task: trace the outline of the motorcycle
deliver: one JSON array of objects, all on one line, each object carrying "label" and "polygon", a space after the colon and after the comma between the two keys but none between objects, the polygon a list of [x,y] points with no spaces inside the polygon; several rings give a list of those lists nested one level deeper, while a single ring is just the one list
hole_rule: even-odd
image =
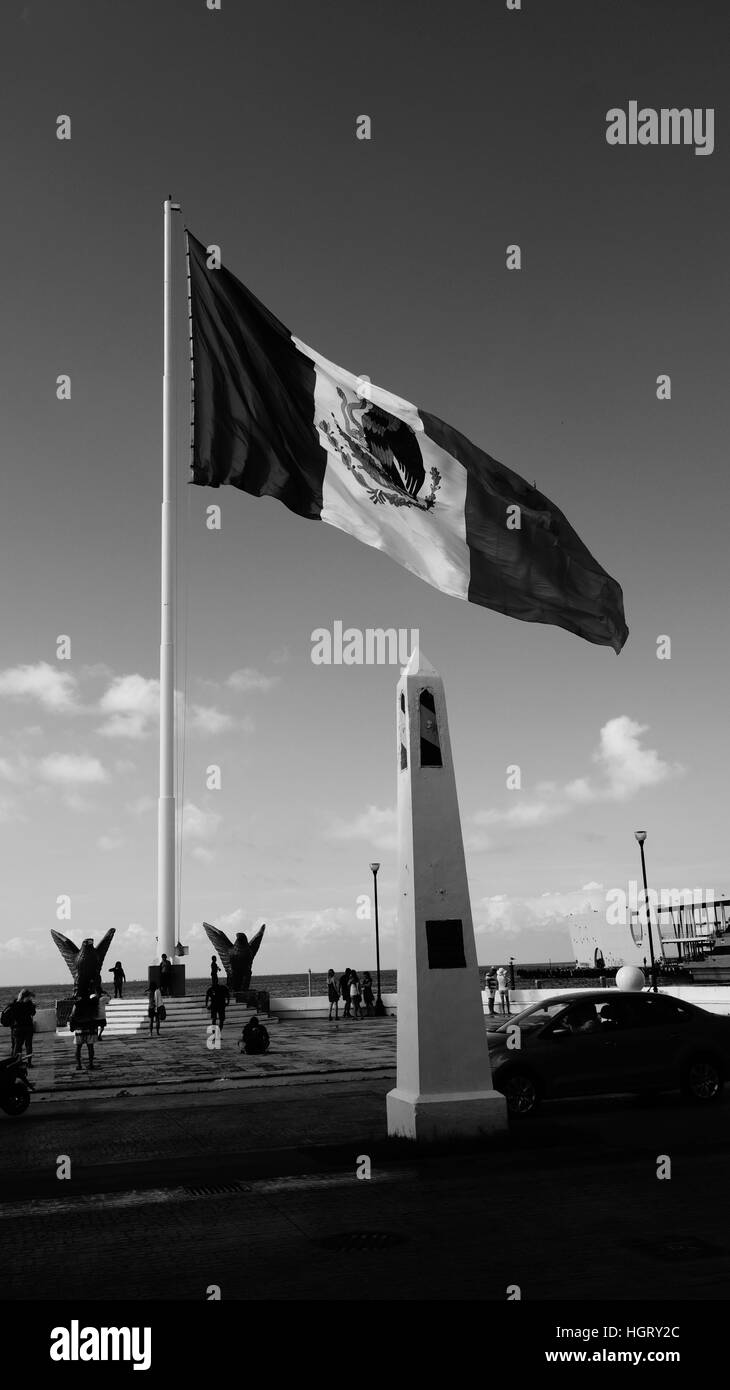
[{"label": "motorcycle", "polygon": [[34,1088],[33,1084],[28,1080],[26,1063],[16,1055],[0,1061],[0,1109],[10,1116],[19,1116],[26,1111],[30,1103],[31,1093]]}]

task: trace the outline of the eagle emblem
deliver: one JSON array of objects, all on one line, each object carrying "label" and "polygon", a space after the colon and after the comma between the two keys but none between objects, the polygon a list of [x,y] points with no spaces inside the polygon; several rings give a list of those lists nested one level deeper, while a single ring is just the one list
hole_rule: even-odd
[{"label": "eagle emblem", "polygon": [[332,413],[329,420],[318,420],[319,428],[352,474],[365,489],[373,503],[414,507],[426,511],[433,510],[442,475],[436,467],[431,468],[428,475],[430,486],[427,494],[421,495],[426,479],[426,471],[416,432],[400,419],[367,400],[351,401],[339,386],[337,392],[340,404],[340,420]]}]

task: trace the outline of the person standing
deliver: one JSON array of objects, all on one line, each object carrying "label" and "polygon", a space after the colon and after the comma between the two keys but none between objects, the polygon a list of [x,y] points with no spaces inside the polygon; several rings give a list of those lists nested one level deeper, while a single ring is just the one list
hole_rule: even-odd
[{"label": "person standing", "polygon": [[97,1036],[97,1009],[98,997],[93,994],[75,1000],[69,1020],[69,1028],[75,1033],[76,1070],[82,1070],[81,1055],[83,1045],[87,1046],[89,1069],[94,1069],[95,1065],[94,1056],[94,1046]]},{"label": "person standing", "polygon": [[114,991],[114,998],[123,999],[123,987],[126,977],[124,970],[120,961],[117,961],[110,971],[113,975]]},{"label": "person standing", "polygon": [[329,969],[327,977],[327,990],[329,1005],[329,1020],[332,1021],[332,1010],[335,1009],[335,1021],[338,1021],[338,1011],[340,992],[336,979],[334,969]]},{"label": "person standing", "polygon": [[352,971],[350,977],[349,991],[351,1007],[354,1009],[354,1015],[355,1019],[362,1019],[360,982],[356,971]]},{"label": "person standing", "polygon": [[97,1037],[101,1042],[104,1030],[107,1026],[106,1011],[106,1002],[109,998],[109,993],[102,988],[99,993],[97,999]]},{"label": "person standing", "polygon": [[32,1055],[33,1049],[33,1019],[36,1012],[33,992],[28,989],[22,989],[18,996],[13,1009],[11,1038],[12,1042],[12,1055],[20,1059],[24,1046],[26,1053],[28,1066],[33,1067]]},{"label": "person standing", "polygon": [[162,998],[162,993],[159,987],[152,983],[149,988],[148,1010],[149,1026],[149,1034],[151,1039],[153,1032],[153,1025],[156,1025],[156,1035],[160,1036],[160,1026],[161,1016],[160,1012],[163,1007]]},{"label": "person standing", "polygon": [[172,975],[172,964],[165,953],[162,953],[159,969],[160,990],[163,997],[168,997],[171,989]]},{"label": "person standing", "polygon": [[498,986],[498,978],[496,969],[491,965],[487,970],[485,985],[488,998],[488,1009],[489,1015],[495,1016],[495,999]]},{"label": "person standing", "polygon": [[497,978],[500,1000],[500,1007],[503,1015],[510,1015],[509,979],[506,968],[502,966],[497,971]]},{"label": "person standing", "polygon": [[214,955],[211,959],[211,982],[212,986],[217,985],[219,969],[216,956]]},{"label": "person standing", "polygon": [[366,1016],[371,1017],[374,1013],[374,997],[371,973],[366,971],[363,976],[362,987],[362,999],[365,1006]]},{"label": "person standing", "polygon": [[226,1009],[230,1001],[230,996],[229,991],[226,985],[217,983],[215,990],[218,1026],[222,1030],[225,1021]]},{"label": "person standing", "polygon": [[349,986],[351,973],[350,969],[346,968],[344,974],[340,977],[339,984],[340,995],[344,1003],[343,1014],[343,1018],[351,1018],[351,1003]]}]

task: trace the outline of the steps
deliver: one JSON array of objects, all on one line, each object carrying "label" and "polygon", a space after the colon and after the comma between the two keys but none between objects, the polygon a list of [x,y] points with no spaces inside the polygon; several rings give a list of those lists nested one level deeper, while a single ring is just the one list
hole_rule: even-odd
[{"label": "steps", "polygon": [[[148,1002],[146,997],[107,1001],[106,1014],[107,1025],[103,1037],[141,1034],[149,1031]],[[204,996],[179,999],[164,999],[167,1018],[161,1025],[161,1030],[205,1032],[211,1021],[209,1012],[204,1005]],[[240,1035],[241,1029],[256,1011],[242,1003],[233,1002],[227,1007],[224,1028]],[[259,1018],[267,1028],[278,1020],[274,1017],[261,1013]],[[56,1030],[58,1034],[73,1037],[67,1026]]]}]

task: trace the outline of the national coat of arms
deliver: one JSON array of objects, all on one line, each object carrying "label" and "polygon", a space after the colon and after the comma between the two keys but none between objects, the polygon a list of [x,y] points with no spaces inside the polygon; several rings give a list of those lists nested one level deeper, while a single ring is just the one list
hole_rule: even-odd
[{"label": "national coat of arms", "polygon": [[366,490],[373,503],[415,507],[423,511],[433,509],[442,478],[438,468],[432,467],[429,471],[430,488],[425,496],[419,495],[426,482],[426,471],[416,433],[402,420],[369,401],[360,399],[352,402],[338,386],[341,421],[332,413],[329,420],[319,419],[317,425],[351,473]]}]

